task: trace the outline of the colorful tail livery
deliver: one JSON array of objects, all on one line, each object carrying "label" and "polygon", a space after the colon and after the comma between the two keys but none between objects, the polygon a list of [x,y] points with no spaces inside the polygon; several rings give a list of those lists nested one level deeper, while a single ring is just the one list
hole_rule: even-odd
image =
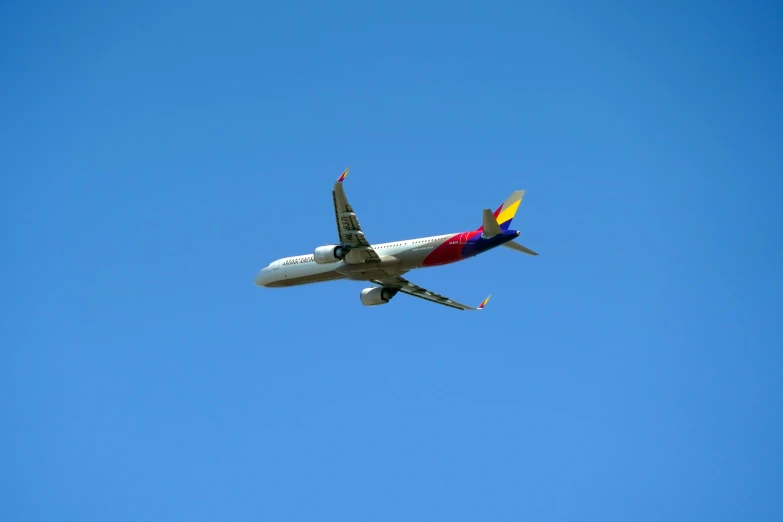
[{"label": "colorful tail livery", "polygon": [[504,231],[508,230],[512,220],[514,217],[525,193],[524,189],[512,193],[499,208],[495,211],[494,215],[501,229]]}]

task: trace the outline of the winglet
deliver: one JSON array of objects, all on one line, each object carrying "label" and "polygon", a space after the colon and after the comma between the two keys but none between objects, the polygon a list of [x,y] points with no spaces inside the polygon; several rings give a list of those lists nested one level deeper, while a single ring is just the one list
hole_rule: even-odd
[{"label": "winglet", "polygon": [[491,295],[490,294],[477,308],[477,310],[482,310],[486,305],[490,299]]},{"label": "winglet", "polygon": [[349,172],[350,168],[351,167],[348,167],[337,180],[338,183],[343,182],[344,180],[347,176]]}]

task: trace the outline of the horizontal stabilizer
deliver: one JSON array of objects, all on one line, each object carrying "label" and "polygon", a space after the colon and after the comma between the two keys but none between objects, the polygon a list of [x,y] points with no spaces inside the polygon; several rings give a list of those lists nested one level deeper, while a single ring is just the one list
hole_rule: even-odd
[{"label": "horizontal stabilizer", "polygon": [[536,256],[539,254],[529,249],[524,246],[513,241],[510,241],[502,244],[502,246],[524,253],[529,255]]},{"label": "horizontal stabilizer", "polygon": [[483,236],[487,238],[494,237],[503,233],[503,232],[497,220],[490,209],[483,209]]}]

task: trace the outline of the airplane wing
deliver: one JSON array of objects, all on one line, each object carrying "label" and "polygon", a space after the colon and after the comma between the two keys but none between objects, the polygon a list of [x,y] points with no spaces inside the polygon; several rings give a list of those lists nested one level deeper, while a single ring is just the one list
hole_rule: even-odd
[{"label": "airplane wing", "polygon": [[386,287],[393,288],[409,295],[447,306],[461,310],[482,310],[489,300],[490,295],[476,308],[454,301],[442,295],[427,290],[414,284],[401,276],[375,279],[370,282]]},{"label": "airplane wing", "polygon": [[349,251],[345,257],[345,263],[355,264],[380,261],[379,257],[365,237],[355,213],[348,201],[343,188],[343,182],[349,172],[347,168],[334,185],[333,195],[335,214],[339,238],[342,245],[349,247]]}]

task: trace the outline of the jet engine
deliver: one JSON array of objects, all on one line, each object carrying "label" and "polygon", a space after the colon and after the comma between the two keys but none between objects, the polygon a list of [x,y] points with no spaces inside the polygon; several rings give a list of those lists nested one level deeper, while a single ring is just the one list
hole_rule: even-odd
[{"label": "jet engine", "polygon": [[317,247],[314,251],[314,261],[319,264],[324,264],[336,262],[342,260],[347,252],[347,251],[342,245],[327,245],[325,246]]},{"label": "jet engine", "polygon": [[360,296],[362,304],[366,306],[371,306],[380,305],[388,303],[391,299],[398,291],[398,289],[382,287],[373,287],[362,290]]}]

